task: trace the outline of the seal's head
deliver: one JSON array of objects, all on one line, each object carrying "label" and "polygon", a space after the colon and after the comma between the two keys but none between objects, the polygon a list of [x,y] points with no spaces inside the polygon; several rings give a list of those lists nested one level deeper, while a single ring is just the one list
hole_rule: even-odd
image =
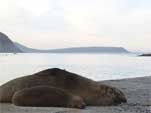
[{"label": "seal's head", "polygon": [[106,106],[117,105],[122,103],[126,103],[127,101],[127,100],[123,92],[116,88],[109,86],[101,84],[102,85],[99,85],[95,88],[94,89],[93,94],[90,94],[94,96],[88,96],[87,101],[88,105],[102,106]]},{"label": "seal's head", "polygon": [[111,98],[113,98],[113,105],[117,105],[122,103],[126,103],[127,101],[126,97],[123,92],[116,88],[112,88],[114,87],[110,88],[109,88],[107,92],[108,92],[107,95]]},{"label": "seal's head", "polygon": [[73,96],[72,99],[71,98],[68,104],[68,107],[75,108],[84,109],[86,105],[81,97],[77,96]]}]

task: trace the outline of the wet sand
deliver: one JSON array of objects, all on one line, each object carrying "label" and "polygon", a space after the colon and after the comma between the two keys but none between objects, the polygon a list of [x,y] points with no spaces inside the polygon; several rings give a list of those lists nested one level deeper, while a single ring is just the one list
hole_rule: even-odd
[{"label": "wet sand", "polygon": [[143,77],[139,78],[127,79],[117,80],[103,81],[99,83],[102,83],[114,86],[122,90],[125,94],[128,100],[129,101],[125,104],[123,104],[116,106],[104,107],[98,106],[100,107],[85,107],[87,108],[83,110],[66,108],[48,107],[18,107],[11,104],[8,104],[0,103],[0,113],[151,113],[151,77]]}]

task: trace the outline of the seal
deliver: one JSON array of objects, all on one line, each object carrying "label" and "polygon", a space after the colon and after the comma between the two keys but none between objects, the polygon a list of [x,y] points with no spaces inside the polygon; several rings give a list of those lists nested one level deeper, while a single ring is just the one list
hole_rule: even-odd
[{"label": "seal", "polygon": [[42,107],[61,107],[78,108],[83,109],[85,106],[85,104],[82,98],[78,96],[73,95],[61,89],[56,88],[47,86],[37,86],[35,87],[23,89],[19,91],[18,91],[14,94],[12,99],[12,103],[18,106],[23,106]]},{"label": "seal", "polygon": [[47,86],[54,87],[60,89],[61,89],[72,94],[80,97],[83,98],[83,99],[87,106],[107,106],[120,104],[126,102],[127,102],[127,100],[123,92],[120,90],[111,86],[106,85],[104,84],[100,84],[99,82],[86,78],[74,73],[68,72],[68,71],[57,68],[54,68],[50,69],[44,70],[34,74],[18,78],[17,78],[6,83],[1,86],[0,87],[0,102],[7,102],[11,103],[12,101],[13,95],[18,91],[26,88],[30,88],[38,86]]}]

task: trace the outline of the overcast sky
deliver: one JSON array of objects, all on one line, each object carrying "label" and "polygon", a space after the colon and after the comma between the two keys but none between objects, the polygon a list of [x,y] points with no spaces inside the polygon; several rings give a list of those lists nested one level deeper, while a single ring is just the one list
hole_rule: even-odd
[{"label": "overcast sky", "polygon": [[71,47],[82,46],[121,46],[126,48],[132,51],[151,51],[151,0],[0,0],[0,31],[6,34],[14,41],[20,42],[22,44],[27,45],[30,47],[47,49],[50,48]]}]

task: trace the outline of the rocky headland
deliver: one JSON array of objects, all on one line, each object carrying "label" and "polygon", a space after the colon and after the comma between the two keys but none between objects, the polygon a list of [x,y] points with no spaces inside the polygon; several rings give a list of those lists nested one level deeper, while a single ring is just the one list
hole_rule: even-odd
[{"label": "rocky headland", "polygon": [[19,48],[14,45],[13,41],[11,41],[8,37],[8,36],[1,32],[0,33],[0,53],[21,53],[22,52]]}]

